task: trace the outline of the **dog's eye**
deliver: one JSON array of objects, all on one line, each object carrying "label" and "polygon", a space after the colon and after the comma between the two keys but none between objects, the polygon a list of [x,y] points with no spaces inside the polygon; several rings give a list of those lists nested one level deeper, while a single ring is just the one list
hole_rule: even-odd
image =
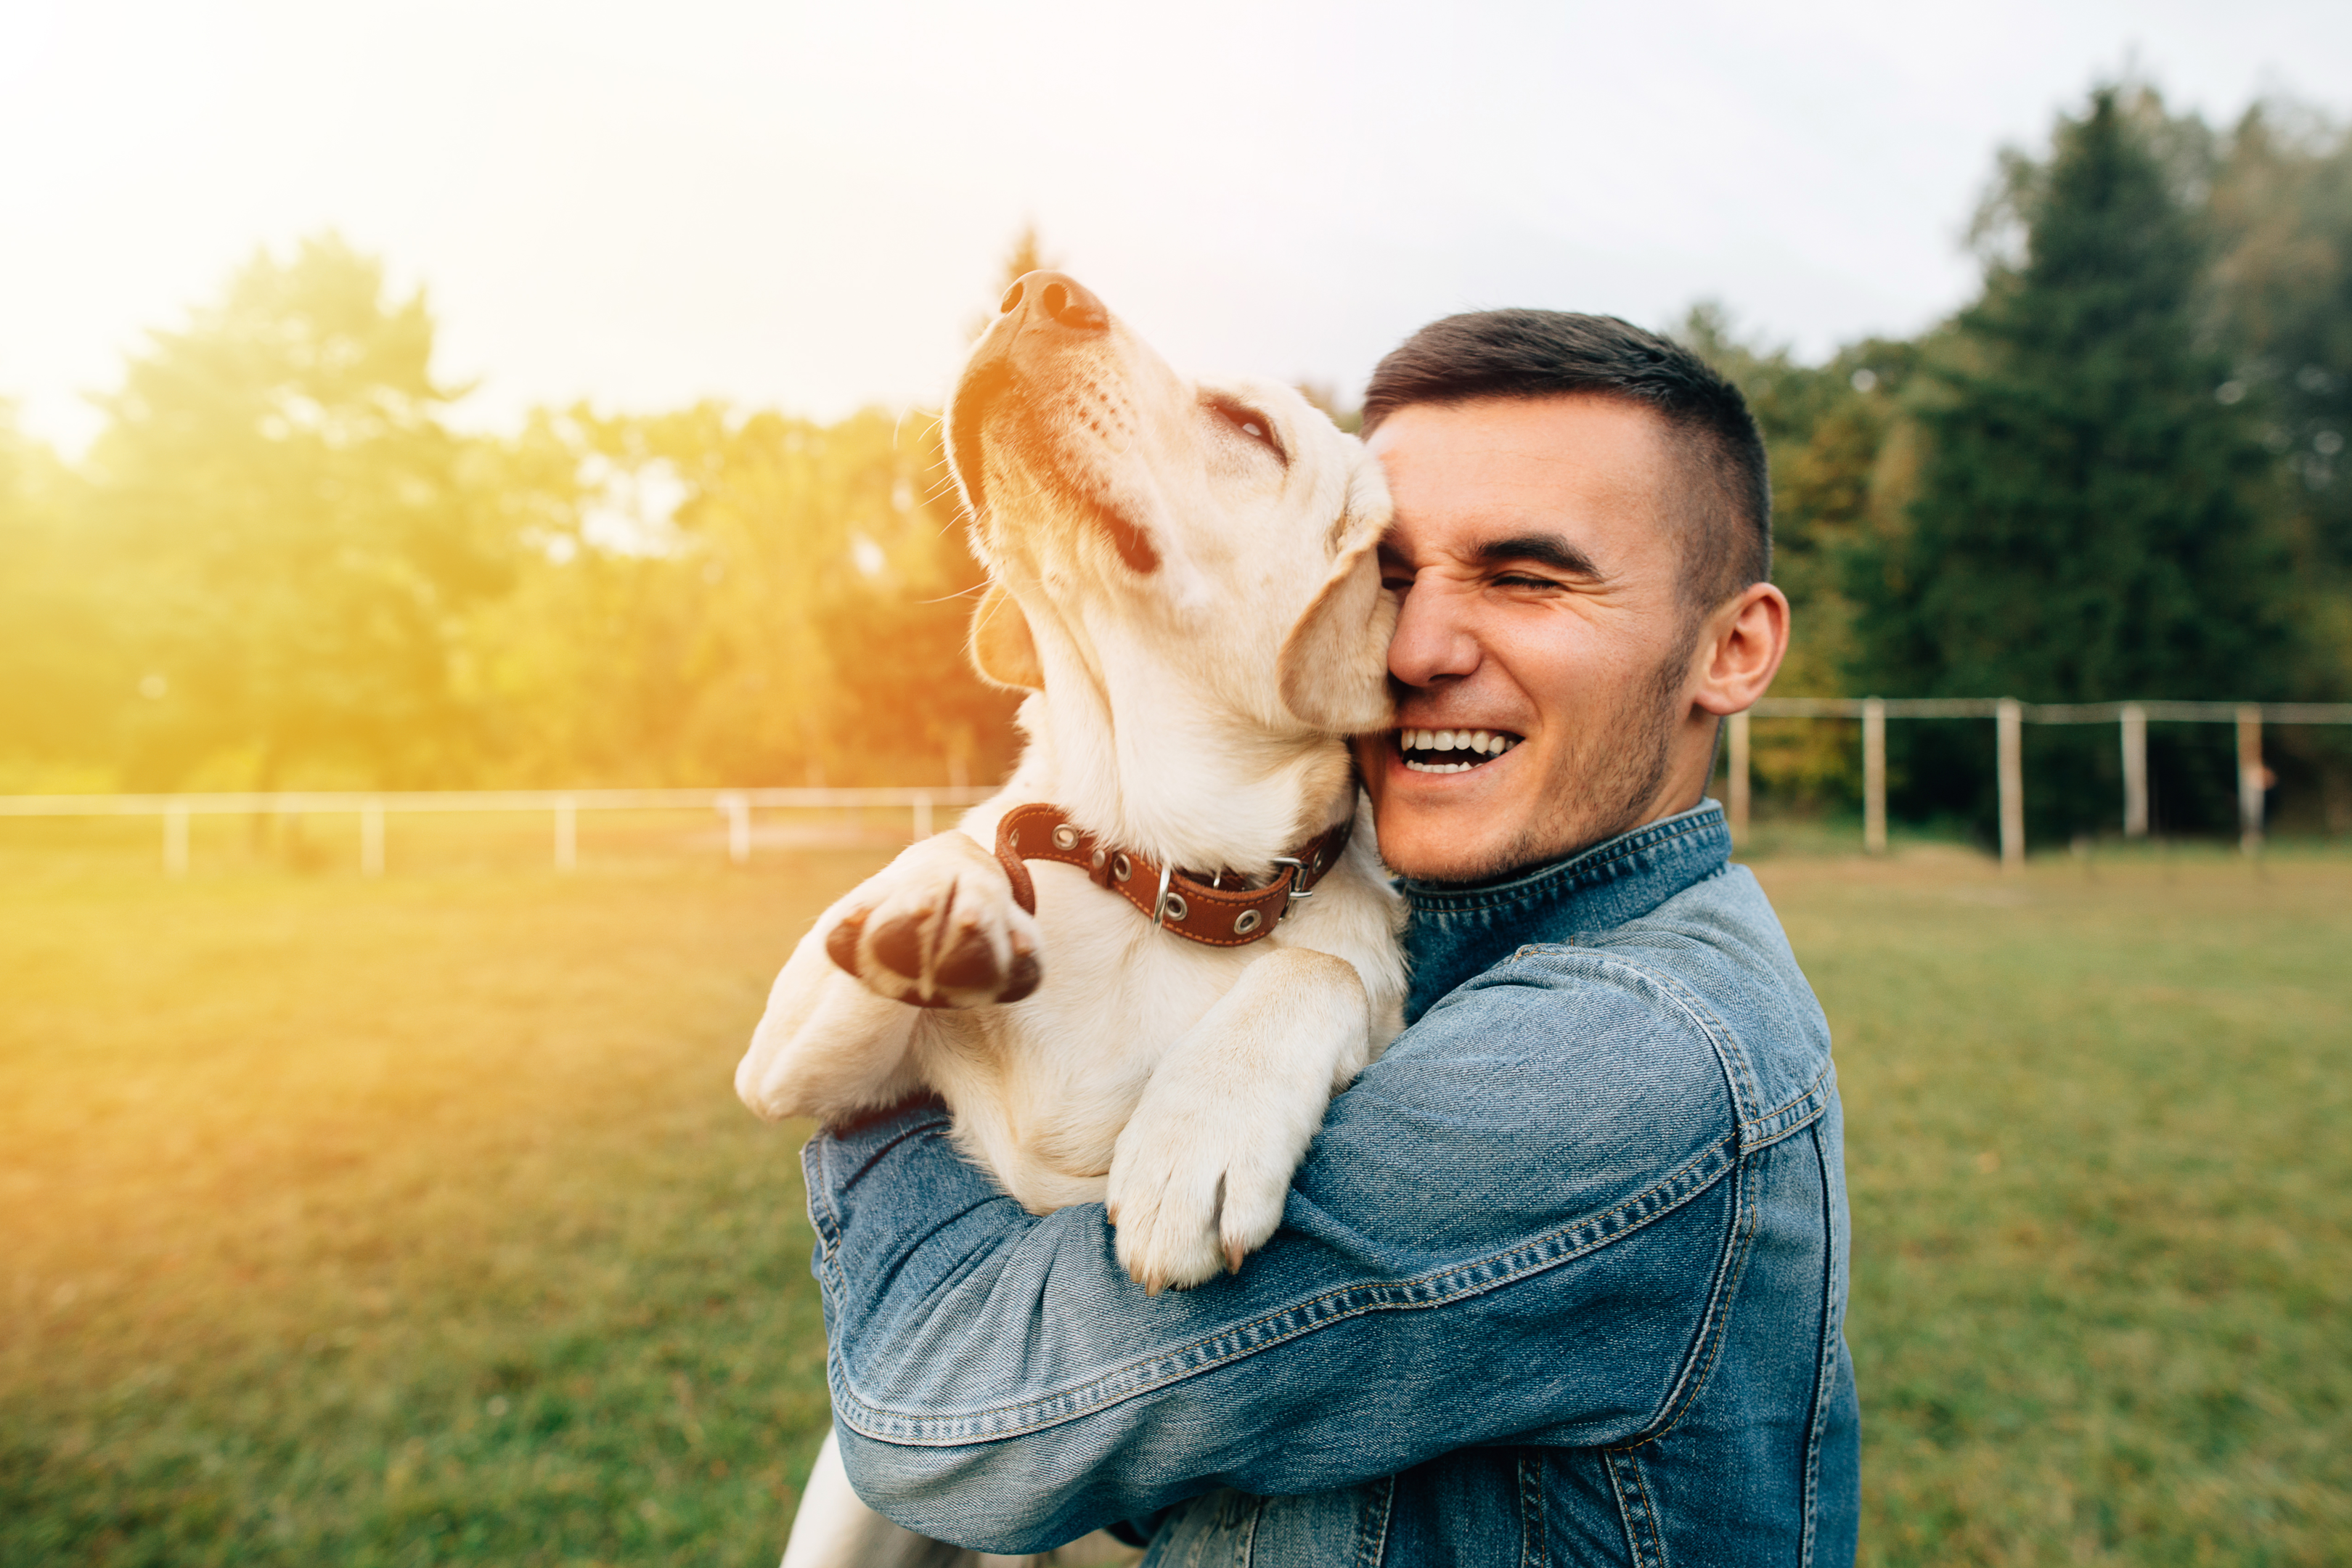
[{"label": "dog's eye", "polygon": [[1263,446],[1286,463],[1286,456],[1274,433],[1271,421],[1257,411],[1237,404],[1219,400],[1212,404],[1213,410],[1236,431]]}]

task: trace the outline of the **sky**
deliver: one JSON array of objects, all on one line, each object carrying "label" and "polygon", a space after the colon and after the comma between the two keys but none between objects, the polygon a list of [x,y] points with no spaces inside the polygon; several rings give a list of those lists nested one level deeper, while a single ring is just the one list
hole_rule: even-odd
[{"label": "sky", "polygon": [[1815,358],[1865,334],[1912,334],[1967,300],[1979,276],[1962,238],[2002,145],[2037,149],[2095,82],[2130,73],[2221,123],[2272,94],[2352,118],[2352,5],[2296,0],[1738,5],[1284,3],[1184,5],[596,3],[0,0],[0,387],[29,430],[76,451],[147,329],[176,327],[256,250],[330,228],[385,261],[398,290],[426,289],[460,425],[505,428],[536,403],[650,411],[711,396],[830,419],[863,405],[938,405],[1022,226],[1181,368],[1322,383],[1351,401],[1378,356],[1426,320],[1459,310],[1512,304],[1598,310],[1668,327],[1698,300],[1720,301],[1745,334]]}]

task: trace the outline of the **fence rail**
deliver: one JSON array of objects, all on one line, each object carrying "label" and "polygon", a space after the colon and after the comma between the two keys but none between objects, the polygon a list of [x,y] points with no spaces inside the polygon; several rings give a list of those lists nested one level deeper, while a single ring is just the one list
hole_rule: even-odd
[{"label": "fence rail", "polygon": [[[1865,849],[1879,854],[1886,848],[1885,725],[1888,720],[1990,719],[1995,722],[2000,849],[2003,866],[2021,865],[2025,850],[2021,724],[2117,724],[2123,753],[2123,832],[2133,838],[2148,833],[2147,724],[2151,721],[2232,723],[2237,727],[2242,849],[2251,857],[2263,847],[2264,795],[2271,782],[2260,742],[2263,725],[2352,725],[2352,704],[2213,702],[2158,700],[2076,704],[2029,704],[2011,699],[1891,699],[1865,698],[1768,698],[1729,720],[1727,809],[1736,839],[1748,832],[1751,719],[1859,719],[1863,733]],[[373,877],[384,871],[384,818],[401,813],[547,813],[552,821],[552,863],[561,871],[577,867],[577,815],[583,811],[709,809],[727,818],[730,858],[740,864],[751,857],[751,814],[758,810],[874,808],[908,810],[914,837],[931,835],[936,807],[972,805],[993,792],[988,785],[918,788],[597,789],[409,792],[305,791],[194,794],[0,795],[0,817],[158,816],[163,822],[163,860],[167,875],[184,876],[188,867],[188,823],[194,816],[354,814],[359,821],[361,870]]]},{"label": "fence rail", "polygon": [[[2243,704],[2220,701],[2149,700],[2070,704],[2016,703],[2022,722],[2051,724],[2116,723],[2136,709],[2147,719],[2192,722],[2236,722],[2252,709],[2262,722],[2276,724],[2352,724],[2352,704],[2292,703]],[[1890,718],[1996,718],[2003,699],[1765,698],[1748,711],[1761,718],[1862,718],[1874,702]]]},{"label": "fence rail", "polygon": [[358,819],[362,873],[377,877],[384,870],[384,820],[392,814],[546,813],[552,822],[552,862],[557,870],[571,871],[577,865],[577,816],[582,811],[710,810],[727,818],[729,858],[739,865],[751,858],[752,814],[755,810],[877,808],[908,810],[914,837],[928,837],[934,829],[934,808],[972,805],[994,792],[989,787],[865,788],[614,789],[399,792],[305,791],[185,794],[0,795],[0,818],[152,816],[163,819],[163,865],[168,876],[184,876],[189,865],[188,824],[194,816],[353,814]]},{"label": "fence rail", "polygon": [[1744,837],[1748,827],[1750,719],[1860,719],[1863,731],[1865,850],[1874,854],[1886,848],[1885,726],[1888,719],[1992,719],[1995,724],[2000,852],[2003,867],[2021,866],[2025,850],[2021,724],[2117,724],[2121,744],[2124,789],[2122,822],[2126,837],[2144,837],[2149,829],[2146,731],[2148,721],[2228,722],[2237,727],[2242,852],[2253,857],[2263,848],[2265,796],[2273,778],[2262,759],[2263,725],[2352,725],[2352,704],[2257,703],[2155,700],[2074,704],[2029,704],[2011,699],[1891,699],[1867,698],[1766,698],[1729,721],[1727,808],[1735,838]]}]

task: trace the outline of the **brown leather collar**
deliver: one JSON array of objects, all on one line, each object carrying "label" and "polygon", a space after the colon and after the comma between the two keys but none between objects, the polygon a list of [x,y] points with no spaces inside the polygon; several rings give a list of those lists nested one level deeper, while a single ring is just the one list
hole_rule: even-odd
[{"label": "brown leather collar", "polygon": [[1036,897],[1025,859],[1053,860],[1085,869],[1097,885],[1119,893],[1166,931],[1197,942],[1222,947],[1244,946],[1269,935],[1295,900],[1311,896],[1309,889],[1339,860],[1353,828],[1354,814],[1278,859],[1282,873],[1266,888],[1225,889],[1181,871],[1158,866],[1139,853],[1102,846],[1052,805],[1030,804],[1010,810],[1000,820],[994,845],[1020,905],[1034,915]]}]

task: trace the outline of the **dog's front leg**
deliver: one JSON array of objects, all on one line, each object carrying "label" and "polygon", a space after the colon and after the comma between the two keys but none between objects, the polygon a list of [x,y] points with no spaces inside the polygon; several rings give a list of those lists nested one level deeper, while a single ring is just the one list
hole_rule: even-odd
[{"label": "dog's front leg", "polygon": [[835,965],[825,950],[822,921],[797,946],[772,987],[768,1005],[735,1076],[737,1093],[751,1110],[770,1121],[808,1116],[829,1121],[905,1100],[918,1088],[911,1079],[908,1048],[919,1010],[877,995]]},{"label": "dog's front leg", "polygon": [[802,1496],[781,1568],[971,1568],[980,1561],[974,1552],[915,1535],[872,1510],[855,1495],[838,1454],[837,1435],[829,1431]]},{"label": "dog's front leg", "polygon": [[1037,923],[1013,900],[1003,868],[989,852],[961,832],[950,831],[917,843],[826,910],[799,943],[779,977],[736,1077],[738,1093],[753,1111],[772,1121],[803,1115],[833,1120],[902,1100],[918,1089],[907,1052],[921,1007],[973,1006],[1014,1001],[1033,991],[1040,978]]},{"label": "dog's front leg", "polygon": [[1034,993],[1042,979],[1036,919],[1016,901],[1003,866],[990,850],[963,832],[951,830],[918,842],[829,910],[817,927],[834,963],[878,994],[919,1006],[963,1008],[1011,1004]]},{"label": "dog's front leg", "polygon": [[1322,1121],[1331,1096],[1360,1072],[1369,1057],[1370,1017],[1367,993],[1354,966],[1328,953],[1279,947],[1250,965],[1238,982],[1162,1058],[1115,1146],[1105,1201],[1117,1231],[1117,1255],[1131,1276],[1152,1290],[1201,1284],[1265,1242],[1278,1227],[1290,1179]]}]

